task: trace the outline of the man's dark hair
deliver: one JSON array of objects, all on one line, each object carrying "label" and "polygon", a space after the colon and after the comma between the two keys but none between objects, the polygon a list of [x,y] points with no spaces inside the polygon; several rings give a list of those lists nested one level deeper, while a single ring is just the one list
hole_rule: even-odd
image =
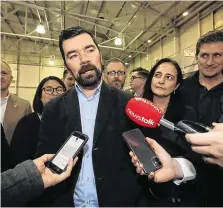
[{"label": "man's dark hair", "polygon": [[113,58],[111,59],[105,63],[105,70],[106,70],[108,65],[111,63],[119,63],[123,64],[124,67],[126,67],[125,63],[120,59],[118,58]]},{"label": "man's dark hair", "polygon": [[54,80],[58,82],[64,89],[65,92],[66,90],[66,88],[63,82],[60,78],[54,76],[50,76],[45,78],[40,82],[40,83],[37,88],[34,98],[33,103],[33,108],[34,112],[36,112],[40,114],[42,114],[43,110],[43,104],[41,100],[42,96],[42,89],[45,83],[50,80]]},{"label": "man's dark hair", "polygon": [[173,65],[176,69],[177,73],[177,84],[182,82],[183,77],[181,69],[178,63],[175,61],[171,59],[167,58],[162,58],[164,59],[161,59],[154,65],[149,73],[147,80],[144,87],[144,93],[143,97],[147,99],[152,101],[154,93],[152,91],[151,87],[152,79],[155,73],[157,68],[162,64],[165,63],[169,63]]},{"label": "man's dark hair", "polygon": [[201,37],[199,39],[196,45],[196,57],[199,54],[200,50],[200,48],[203,44],[210,43],[223,42],[223,30],[219,31],[210,31]]},{"label": "man's dark hair", "polygon": [[69,69],[65,69],[63,73],[63,78],[64,80],[69,71],[67,70]]},{"label": "man's dark hair", "polygon": [[148,78],[149,71],[141,67],[140,67],[133,69],[131,72],[131,73],[136,72],[137,72],[138,75],[143,78],[146,79]]},{"label": "man's dark hair", "polygon": [[65,59],[65,55],[64,52],[63,47],[62,45],[64,40],[67,40],[73,37],[75,37],[82,34],[86,34],[90,35],[93,41],[97,47],[99,51],[100,51],[100,50],[97,43],[95,38],[90,32],[83,28],[79,26],[74,26],[76,27],[72,27],[61,31],[61,34],[59,36],[59,45],[60,51],[64,61],[65,65],[66,65]]}]

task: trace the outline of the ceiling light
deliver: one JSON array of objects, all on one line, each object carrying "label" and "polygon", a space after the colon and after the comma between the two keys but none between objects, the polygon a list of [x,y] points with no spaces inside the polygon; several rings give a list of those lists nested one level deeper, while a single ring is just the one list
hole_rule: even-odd
[{"label": "ceiling light", "polygon": [[115,45],[119,46],[122,45],[122,39],[120,38],[115,38],[115,43],[114,41]]},{"label": "ceiling light", "polygon": [[186,11],[187,12],[185,12],[181,15],[186,16],[190,13]]},{"label": "ceiling light", "polygon": [[36,29],[37,32],[41,34],[44,34],[45,33],[45,29],[43,25],[41,24],[39,24]]},{"label": "ceiling light", "polygon": [[150,43],[153,41],[149,40],[146,42]]},{"label": "ceiling light", "polygon": [[130,64],[126,62],[125,65],[129,65]]},{"label": "ceiling light", "polygon": [[131,58],[133,56],[130,55],[127,57]]},{"label": "ceiling light", "polygon": [[50,65],[54,65],[55,64],[53,60],[51,58],[49,62]]}]

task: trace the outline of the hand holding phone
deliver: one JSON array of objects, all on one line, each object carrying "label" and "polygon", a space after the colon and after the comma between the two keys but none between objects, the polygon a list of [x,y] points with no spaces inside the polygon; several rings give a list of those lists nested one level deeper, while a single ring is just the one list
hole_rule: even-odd
[{"label": "hand holding phone", "polygon": [[149,145],[146,140],[145,137],[139,129],[132,129],[134,130],[127,131],[122,134],[124,139],[132,152],[138,157],[139,162],[143,165],[143,169],[146,174],[150,174],[150,173],[155,171],[161,168],[163,166],[162,165],[159,159],[156,155],[155,153]]},{"label": "hand holding phone", "polygon": [[80,152],[88,140],[88,136],[80,132],[76,131],[74,131],[68,138],[65,142],[52,159],[49,163],[48,166],[52,171],[58,174],[60,174],[65,171],[68,164],[69,159],[72,158],[74,159]]}]

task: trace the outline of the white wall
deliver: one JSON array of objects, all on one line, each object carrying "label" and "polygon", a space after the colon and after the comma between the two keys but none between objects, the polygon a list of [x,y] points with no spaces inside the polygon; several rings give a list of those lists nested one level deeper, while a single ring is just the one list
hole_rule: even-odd
[{"label": "white wall", "polygon": [[140,61],[147,55],[140,55],[133,60],[132,60],[130,68],[135,68],[140,66],[149,69],[153,66],[157,59],[160,59],[165,57],[169,57],[175,59],[180,65],[185,73],[192,71],[197,69],[196,64],[195,57],[192,55],[195,51],[195,45],[199,37],[203,35],[209,31],[215,29],[219,29],[217,30],[223,29],[223,9],[222,7],[218,10],[213,13],[209,13],[207,16],[203,18],[195,17],[183,25],[178,29],[178,33],[176,31],[172,33],[154,45],[149,49],[148,55],[148,62]]},{"label": "white wall", "polygon": [[16,94],[20,97],[27,100],[32,104],[33,99],[38,85],[42,79],[48,76],[56,76],[60,78],[62,78],[63,72],[64,71],[63,62],[61,58],[56,58],[55,61],[55,65],[50,67],[49,62],[50,58],[48,57],[44,57],[33,55],[26,55],[20,54],[16,52],[12,52],[10,53],[2,53],[1,55],[3,59],[4,60],[11,66],[12,70],[13,77],[13,82],[10,87],[10,92]]}]

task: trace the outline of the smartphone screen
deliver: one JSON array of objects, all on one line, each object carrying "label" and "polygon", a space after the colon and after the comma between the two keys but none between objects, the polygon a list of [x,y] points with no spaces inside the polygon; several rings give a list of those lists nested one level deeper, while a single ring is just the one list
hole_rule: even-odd
[{"label": "smartphone screen", "polygon": [[49,168],[55,172],[60,174],[61,173],[65,170],[67,165],[70,158],[72,158],[76,157],[78,153],[79,153],[86,142],[87,142],[88,138],[87,136],[79,132],[73,132],[72,134],[66,141],[63,145],[62,147],[56,154],[49,164]]},{"label": "smartphone screen", "polygon": [[161,168],[162,166],[161,162],[147,142],[144,135],[142,133],[139,129],[134,129],[123,133],[123,136],[129,147],[134,153],[138,158],[140,163],[142,163],[144,168],[144,172],[148,174],[157,170]]}]

